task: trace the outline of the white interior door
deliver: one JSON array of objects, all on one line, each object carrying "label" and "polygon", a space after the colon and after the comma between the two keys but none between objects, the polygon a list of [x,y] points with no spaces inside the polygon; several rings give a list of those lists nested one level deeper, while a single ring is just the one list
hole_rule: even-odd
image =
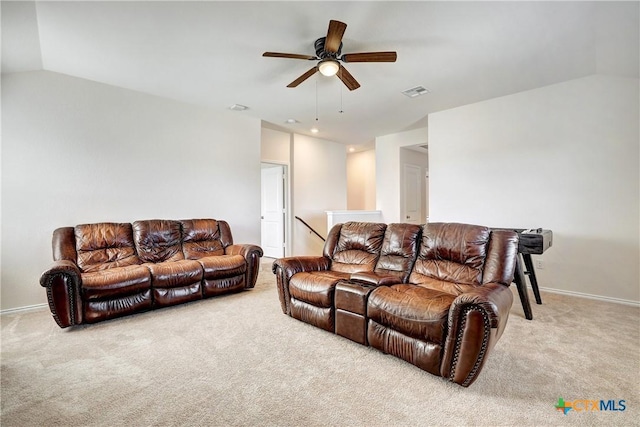
[{"label": "white interior door", "polygon": [[405,164],[403,168],[403,222],[420,224],[422,220],[422,181],[421,168],[418,166],[409,164]]},{"label": "white interior door", "polygon": [[264,252],[264,257],[275,258],[280,258],[284,256],[284,246],[285,242],[284,233],[285,209],[284,200],[284,167],[279,165],[270,165],[267,167],[263,167],[261,179],[261,246]]}]

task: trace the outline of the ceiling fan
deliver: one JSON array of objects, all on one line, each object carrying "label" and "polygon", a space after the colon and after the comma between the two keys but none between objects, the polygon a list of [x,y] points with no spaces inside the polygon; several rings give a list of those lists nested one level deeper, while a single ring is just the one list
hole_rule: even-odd
[{"label": "ceiling fan", "polygon": [[347,87],[351,91],[360,87],[360,85],[350,73],[339,63],[372,62],[395,62],[397,58],[397,53],[393,51],[381,52],[373,52],[353,53],[341,55],[342,45],[342,38],[348,24],[334,20],[330,20],[326,37],[322,37],[316,40],[314,44],[316,52],[316,56],[273,52],[265,52],[262,56],[267,57],[299,59],[315,61],[319,61],[315,66],[290,83],[287,87],[296,87],[301,83],[319,71],[322,75],[329,76],[336,75]]}]

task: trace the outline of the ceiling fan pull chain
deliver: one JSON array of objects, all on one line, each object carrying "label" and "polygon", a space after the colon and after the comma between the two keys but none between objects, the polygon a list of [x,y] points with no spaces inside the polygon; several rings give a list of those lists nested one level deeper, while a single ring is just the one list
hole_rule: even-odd
[{"label": "ceiling fan pull chain", "polygon": [[339,113],[342,114],[343,112],[343,89],[341,85],[340,88],[340,108]]},{"label": "ceiling fan pull chain", "polygon": [[318,84],[317,77],[315,83],[316,95],[315,114],[316,118],[315,116],[316,123],[318,120]]}]

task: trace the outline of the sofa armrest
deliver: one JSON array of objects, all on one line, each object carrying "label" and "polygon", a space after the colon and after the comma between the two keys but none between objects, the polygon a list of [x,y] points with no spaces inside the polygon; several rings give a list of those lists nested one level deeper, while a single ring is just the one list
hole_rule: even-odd
[{"label": "sofa armrest", "polygon": [[488,354],[503,333],[513,301],[513,295],[509,287],[496,283],[488,283],[458,296],[453,302],[449,311],[448,324],[448,332],[445,344],[441,372],[442,376],[464,386],[469,386],[477,377],[483,366]]},{"label": "sofa armrest", "polygon": [[229,255],[240,255],[244,257],[247,263],[247,267],[245,285],[245,289],[252,288],[255,286],[260,266],[260,259],[263,255],[263,251],[262,248],[256,245],[248,244],[235,244],[226,246],[225,253]]},{"label": "sofa armrest", "polygon": [[282,258],[275,260],[272,266],[272,270],[274,274],[278,275],[280,269],[280,273],[285,275],[288,281],[294,274],[301,272],[305,272],[329,270],[330,266],[330,259],[325,257],[307,256],[301,256],[295,257]]},{"label": "sofa armrest", "polygon": [[81,273],[76,264],[68,260],[61,260],[53,262],[52,266],[41,275],[40,282],[41,286],[46,288],[47,296],[49,307],[56,323],[62,328],[83,323],[83,306],[80,291],[82,282]]},{"label": "sofa armrest", "polygon": [[290,315],[290,304],[289,281],[293,275],[302,272],[320,271],[329,270],[331,261],[328,257],[303,256],[295,257],[281,258],[274,261],[272,267],[272,271],[276,276],[278,293],[283,313]]},{"label": "sofa armrest", "polygon": [[378,286],[389,286],[394,284],[398,284],[402,283],[402,279],[397,276],[389,275],[384,275],[378,274],[374,272],[357,272],[351,274],[350,279],[352,281]]}]

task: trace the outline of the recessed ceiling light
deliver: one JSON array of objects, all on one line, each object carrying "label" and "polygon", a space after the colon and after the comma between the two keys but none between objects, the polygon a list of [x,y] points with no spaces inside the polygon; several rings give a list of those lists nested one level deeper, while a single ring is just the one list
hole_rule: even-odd
[{"label": "recessed ceiling light", "polygon": [[319,129],[314,127],[312,129],[311,127],[311,132],[314,133],[318,133],[319,131]]},{"label": "recessed ceiling light", "polygon": [[248,109],[248,107],[240,104],[234,104],[230,106],[229,105],[229,110],[238,111],[243,111]]},{"label": "recessed ceiling light", "polygon": [[403,94],[411,98],[417,97],[417,96],[429,93],[430,91],[426,88],[422,86],[418,86],[402,91]]},{"label": "recessed ceiling light", "polygon": [[285,122],[285,123],[290,124],[300,123],[298,122],[300,121],[296,121],[298,120],[292,118],[288,118]]},{"label": "recessed ceiling light", "polygon": [[348,151],[351,152],[355,152],[355,148],[354,147],[350,147]]}]

